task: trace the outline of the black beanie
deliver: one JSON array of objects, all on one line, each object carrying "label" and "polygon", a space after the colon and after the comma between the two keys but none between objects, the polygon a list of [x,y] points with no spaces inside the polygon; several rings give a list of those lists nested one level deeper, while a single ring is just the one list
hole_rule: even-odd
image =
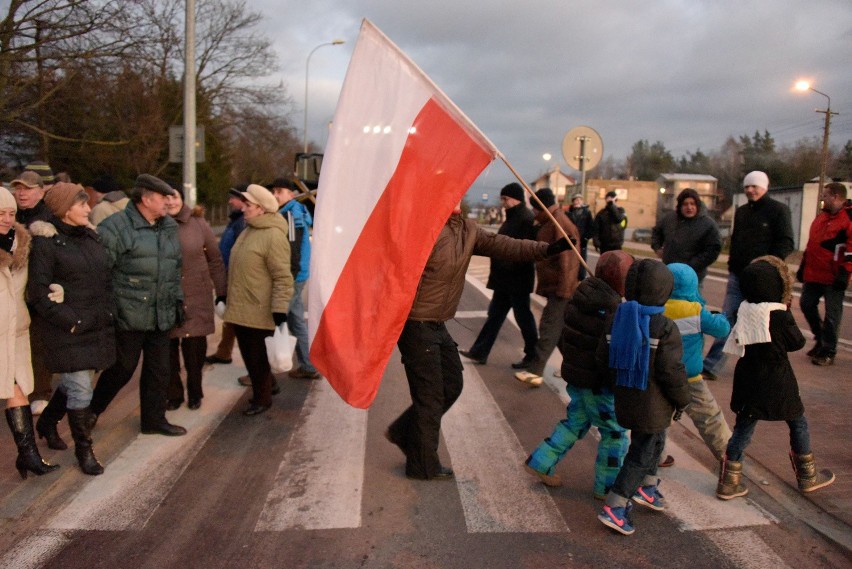
[{"label": "black beanie", "polygon": [[509,197],[517,200],[524,203],[524,191],[520,184],[516,183],[511,183],[504,186],[501,190],[500,195]]},{"label": "black beanie", "polygon": [[[540,200],[544,207],[549,209],[551,206],[555,205],[555,196],[550,188],[543,188],[535,192],[535,196]],[[537,209],[541,209],[539,205],[535,200],[531,200],[531,204],[533,208]]]}]

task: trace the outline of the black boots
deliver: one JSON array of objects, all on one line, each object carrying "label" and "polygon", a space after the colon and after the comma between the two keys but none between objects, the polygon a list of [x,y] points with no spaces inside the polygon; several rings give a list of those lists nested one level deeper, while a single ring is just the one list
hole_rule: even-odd
[{"label": "black boots", "polygon": [[104,473],[104,468],[98,461],[93,452],[91,434],[91,412],[89,408],[75,410],[67,410],[68,420],[75,446],[75,453],[80,467],[83,472],[90,475],[98,475]]},{"label": "black boots", "polygon": [[60,465],[51,465],[43,460],[37,448],[34,433],[32,414],[29,404],[20,407],[8,408],[5,412],[8,423],[18,449],[18,454],[16,462],[16,467],[22,478],[25,480],[29,471],[39,476],[57,469]]},{"label": "black boots", "polygon": [[57,425],[61,419],[65,416],[66,411],[67,397],[60,389],[56,389],[47,406],[43,411],[36,423],[36,430],[40,438],[46,439],[48,447],[55,450],[66,450],[68,447],[59,435],[57,429]]}]

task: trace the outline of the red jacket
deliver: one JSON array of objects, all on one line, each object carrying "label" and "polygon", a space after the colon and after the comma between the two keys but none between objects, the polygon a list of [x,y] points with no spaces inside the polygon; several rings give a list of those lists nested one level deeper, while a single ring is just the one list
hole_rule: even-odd
[{"label": "red jacket", "polygon": [[811,226],[805,256],[804,282],[810,282],[824,284],[832,284],[840,266],[844,266],[847,274],[852,273],[852,221],[843,207],[837,213],[832,214],[824,210],[817,216]]}]

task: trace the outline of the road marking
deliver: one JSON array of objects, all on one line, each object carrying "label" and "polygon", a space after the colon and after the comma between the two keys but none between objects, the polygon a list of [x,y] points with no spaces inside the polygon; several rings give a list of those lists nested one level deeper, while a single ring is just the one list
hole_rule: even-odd
[{"label": "road marking", "polygon": [[743,569],[790,569],[790,566],[783,561],[756,533],[750,530],[732,530],[723,532],[707,532],[706,536],[715,543],[727,558],[732,561],[734,566]]},{"label": "road marking", "polygon": [[527,454],[473,365],[465,364],[465,387],[460,398],[444,417],[442,431],[450,454],[464,512],[468,532],[475,533],[510,532],[565,532],[569,530],[557,507],[544,486],[524,472],[522,465]]},{"label": "road marking", "polygon": [[143,528],[161,502],[216,428],[244,393],[246,389],[236,384],[233,366],[215,366],[205,373],[205,402],[199,410],[191,411],[185,408],[170,413],[169,418],[177,424],[187,427],[188,433],[180,437],[167,437],[155,435],[140,435],[106,466],[105,473],[96,477],[90,477],[81,490],[46,526],[52,529],[122,530],[139,530]]},{"label": "road marking", "polygon": [[254,531],[279,531],[291,529],[317,529],[356,528],[361,526],[361,508],[366,449],[367,411],[346,405],[326,380],[314,382],[303,409],[301,425],[291,438],[291,444],[280,465],[274,482]]},{"label": "road marking", "polygon": [[71,542],[71,537],[66,536],[65,532],[59,531],[39,530],[15,543],[12,549],[0,557],[0,567],[20,569],[37,569],[45,564],[67,545]]}]

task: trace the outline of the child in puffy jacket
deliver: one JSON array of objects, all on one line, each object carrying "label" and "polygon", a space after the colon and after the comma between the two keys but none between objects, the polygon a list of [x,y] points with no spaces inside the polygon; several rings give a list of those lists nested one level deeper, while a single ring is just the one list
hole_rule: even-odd
[{"label": "child in puffy jacket", "polygon": [[645,259],[633,264],[628,271],[625,288],[626,301],[619,306],[605,342],[601,342],[597,352],[597,362],[610,367],[614,383],[616,417],[621,426],[631,430],[631,442],[623,465],[606,497],[604,507],[597,517],[603,524],[626,536],[635,532],[629,513],[634,503],[659,511],[665,509],[665,500],[658,488],[657,468],[665,443],[666,431],[675,415],[686,407],[690,399],[685,369],[682,362],[683,350],[681,336],[675,323],[664,315],[664,306],[674,289],[672,272],[660,261]]}]

